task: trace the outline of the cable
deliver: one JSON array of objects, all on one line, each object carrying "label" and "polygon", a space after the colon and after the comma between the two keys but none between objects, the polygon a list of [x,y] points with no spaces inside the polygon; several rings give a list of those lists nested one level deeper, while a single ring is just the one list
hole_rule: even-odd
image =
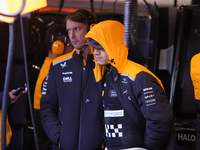
[{"label": "cable", "polygon": [[95,10],[94,12],[93,0],[90,0],[91,8],[91,10],[94,14]]},{"label": "cable", "polygon": [[101,1],[101,6],[100,11],[101,9],[100,18],[100,22],[102,18],[102,13],[104,0]]},{"label": "cable", "polygon": [[80,51],[80,55],[82,55],[84,51],[88,46],[89,45],[84,45],[83,49],[81,50]]},{"label": "cable", "polygon": [[103,9],[104,0],[102,0],[101,5],[101,14]]},{"label": "cable", "polygon": [[6,71],[5,77],[4,88],[3,98],[2,105],[2,118],[1,122],[2,126],[1,127],[1,148],[2,150],[6,150],[6,117],[7,113],[8,99],[7,101],[8,95],[8,91],[10,83],[11,70],[12,66],[13,58],[13,52],[14,36],[14,27],[12,23],[10,24],[9,25],[9,44],[8,55]]},{"label": "cable", "polygon": [[177,0],[174,0],[174,7],[177,7]]},{"label": "cable", "polygon": [[[13,23],[10,23],[9,26],[9,45],[7,61],[6,73],[5,78],[4,87],[4,91],[2,105],[2,112],[1,129],[1,148],[2,150],[6,150],[6,120],[8,100],[7,99],[9,86],[10,84],[10,78],[12,65],[13,59],[13,54],[14,36],[14,28]],[[23,0],[22,6],[21,7],[19,11],[13,14],[6,14],[0,13],[0,15],[2,15],[8,17],[15,17],[19,15],[23,10],[25,5],[25,0]]]},{"label": "cable", "polygon": [[64,4],[64,0],[60,0],[58,13],[57,14],[54,20],[54,21],[51,22],[47,24],[47,27],[49,27],[54,24],[57,20],[57,19],[60,14],[61,8],[62,8]]},{"label": "cable", "polygon": [[32,103],[30,93],[29,80],[28,73],[27,60],[25,43],[24,32],[22,17],[20,17],[21,31],[22,38],[23,52],[24,56],[25,72],[26,78],[27,88],[28,94],[29,106],[31,118],[33,129],[34,134],[34,138],[36,149],[37,150],[39,150],[37,137],[36,134],[35,125],[33,117]]},{"label": "cable", "polygon": [[19,11],[13,14],[6,14],[0,13],[0,15],[2,15],[8,17],[15,17],[20,14],[23,10],[25,6],[25,1],[27,0],[23,0],[22,5]]},{"label": "cable", "polygon": [[153,6],[146,2],[146,0],[143,0],[145,3],[150,15],[151,15],[152,18],[157,18],[159,15],[157,11],[155,10]]},{"label": "cable", "polygon": [[113,10],[112,21],[114,18],[115,13],[115,9],[117,1],[118,0],[115,0],[114,4],[113,5]]}]

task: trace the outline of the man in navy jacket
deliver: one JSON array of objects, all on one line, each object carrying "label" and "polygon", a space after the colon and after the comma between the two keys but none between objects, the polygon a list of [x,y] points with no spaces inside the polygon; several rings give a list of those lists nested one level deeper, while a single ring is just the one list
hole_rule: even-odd
[{"label": "man in navy jacket", "polygon": [[[164,88],[160,80],[151,72],[143,66],[127,59],[128,53],[128,49],[124,43],[124,25],[118,21],[108,20],[99,23],[92,28],[87,34],[86,37],[89,42],[86,44],[90,45],[94,53],[96,65],[94,71],[96,81],[102,91],[102,99],[104,110],[105,135],[107,150],[129,149],[146,150],[161,150],[167,146],[171,135],[171,130],[173,127],[173,112],[164,90]],[[106,66],[104,70],[102,70],[102,66]],[[176,148],[169,148],[170,150],[174,150]]]},{"label": "man in navy jacket", "polygon": [[66,19],[66,28],[70,39],[75,49],[70,53],[60,56],[53,60],[49,73],[43,86],[41,102],[40,103],[41,122],[45,131],[54,144],[52,149],[75,150],[98,150],[102,149],[104,128],[102,124],[103,122],[103,111],[101,98],[101,94],[96,85],[93,72],[94,65],[93,56],[89,47],[84,45],[86,42],[85,36],[88,31],[91,24],[96,22],[95,16],[91,13],[85,10],[79,10],[68,15]]}]

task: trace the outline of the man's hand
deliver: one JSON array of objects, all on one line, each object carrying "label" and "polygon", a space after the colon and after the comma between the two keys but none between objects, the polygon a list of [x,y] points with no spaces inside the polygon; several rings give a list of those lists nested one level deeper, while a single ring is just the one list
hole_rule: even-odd
[{"label": "man's hand", "polygon": [[10,99],[11,97],[10,104],[11,104],[15,103],[20,96],[26,92],[24,91],[20,92],[19,94],[15,96],[16,95],[12,95],[16,90],[17,89],[13,89],[13,90],[9,92]]}]

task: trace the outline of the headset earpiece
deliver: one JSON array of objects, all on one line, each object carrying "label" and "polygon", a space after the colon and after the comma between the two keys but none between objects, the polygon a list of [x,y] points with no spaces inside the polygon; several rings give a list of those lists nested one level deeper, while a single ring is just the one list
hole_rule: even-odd
[{"label": "headset earpiece", "polygon": [[64,40],[64,44],[68,43],[67,42],[67,37],[65,35]]},{"label": "headset earpiece", "polygon": [[91,31],[90,30],[90,28],[86,19],[87,32]]},{"label": "headset earpiece", "polygon": [[[93,23],[95,23],[95,19],[94,19],[92,14],[88,11],[84,9],[80,9],[75,12],[79,12],[82,13],[86,18],[86,20],[87,32],[91,31],[90,30],[90,25]],[[94,21],[93,22],[93,20],[94,20]]]},{"label": "headset earpiece", "polygon": [[64,43],[62,41],[58,40],[54,42],[53,41],[52,48],[52,52],[55,56],[59,56],[63,54],[64,50]]}]

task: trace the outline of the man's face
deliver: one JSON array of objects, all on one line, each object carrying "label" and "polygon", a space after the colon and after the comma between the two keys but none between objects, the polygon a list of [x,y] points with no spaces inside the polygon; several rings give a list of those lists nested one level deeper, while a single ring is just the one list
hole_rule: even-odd
[{"label": "man's face", "polygon": [[66,23],[66,26],[69,37],[71,42],[75,49],[76,48],[78,50],[84,49],[83,48],[83,46],[86,42],[85,36],[87,32],[87,28],[86,24],[72,21],[73,20],[68,19]]},{"label": "man's face", "polygon": [[97,62],[97,64],[101,66],[106,65],[110,64],[109,63],[109,58],[106,52],[103,48],[95,48],[94,50],[94,54],[96,58]]}]

